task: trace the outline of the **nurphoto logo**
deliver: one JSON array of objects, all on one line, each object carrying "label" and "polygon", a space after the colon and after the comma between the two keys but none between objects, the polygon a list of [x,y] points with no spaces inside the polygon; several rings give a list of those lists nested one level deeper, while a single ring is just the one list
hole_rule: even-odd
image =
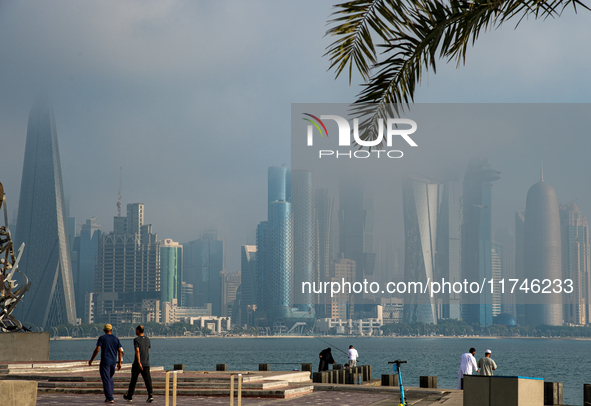
[{"label": "nurphoto logo", "polygon": [[[320,115],[320,118],[314,115],[307,113],[302,113],[305,115],[304,120],[311,123],[307,125],[307,146],[313,146],[314,127],[317,129],[321,137],[329,137],[327,128],[323,120],[334,120],[338,127],[338,146],[351,146],[351,131],[353,134],[353,138],[356,144],[361,147],[369,147],[367,150],[362,149],[342,151],[336,150],[319,150],[319,158],[328,157],[366,158],[375,157],[379,158],[383,156],[390,158],[402,158],[403,152],[399,150],[374,149],[384,142],[384,119],[378,119],[378,135],[375,139],[367,140],[361,139],[359,135],[359,118],[353,118],[353,132],[348,121],[343,117],[336,115]],[[416,122],[410,119],[400,118],[394,119],[389,117],[386,121],[385,139],[387,147],[392,147],[392,142],[393,138],[399,136],[412,147],[418,147],[417,143],[409,136],[417,131],[417,126]],[[410,126],[410,128],[401,128],[398,126]]]}]

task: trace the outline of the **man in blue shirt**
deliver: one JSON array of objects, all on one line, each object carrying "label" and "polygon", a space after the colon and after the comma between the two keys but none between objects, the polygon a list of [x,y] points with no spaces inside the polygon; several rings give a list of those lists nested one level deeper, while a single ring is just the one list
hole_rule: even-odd
[{"label": "man in blue shirt", "polygon": [[112,334],[112,328],[111,324],[106,324],[102,330],[106,333],[99,337],[97,341],[96,347],[89,362],[89,366],[91,366],[93,361],[100,351],[101,353],[101,359],[99,369],[105,396],[105,403],[114,403],[113,390],[114,392],[114,385],[113,376],[115,372],[115,369],[120,370],[122,361],[123,352],[121,344],[118,338]]}]

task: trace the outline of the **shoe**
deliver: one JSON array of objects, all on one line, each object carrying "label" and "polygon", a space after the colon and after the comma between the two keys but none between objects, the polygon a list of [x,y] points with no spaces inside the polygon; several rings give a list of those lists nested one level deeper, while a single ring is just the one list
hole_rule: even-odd
[{"label": "shoe", "polygon": [[105,403],[114,403],[114,400],[105,400]]},{"label": "shoe", "polygon": [[123,398],[128,401],[131,402],[132,402],[132,398],[127,396],[129,395],[127,393],[123,395]]},{"label": "shoe", "polygon": [[147,400],[146,402],[150,403],[154,401],[154,398],[150,395]]}]

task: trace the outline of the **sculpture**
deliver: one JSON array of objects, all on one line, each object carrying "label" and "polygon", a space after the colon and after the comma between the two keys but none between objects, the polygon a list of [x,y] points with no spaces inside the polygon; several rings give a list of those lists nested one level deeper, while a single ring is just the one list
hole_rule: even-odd
[{"label": "sculpture", "polygon": [[[4,207],[4,217],[5,225],[0,227],[0,331],[5,332],[17,332],[22,330],[29,331],[22,323],[11,314],[30,288],[31,284],[26,276],[18,270],[18,264],[24,248],[24,243],[19,247],[17,257],[15,257],[11,235],[8,224],[8,217],[6,203],[6,198],[2,183],[0,183],[0,209]],[[23,285],[19,288],[13,277],[16,272],[20,273],[24,279]]]}]

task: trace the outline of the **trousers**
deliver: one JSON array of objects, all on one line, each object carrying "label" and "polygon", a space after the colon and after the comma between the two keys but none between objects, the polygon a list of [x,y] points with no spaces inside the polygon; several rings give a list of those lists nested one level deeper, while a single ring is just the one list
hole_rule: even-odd
[{"label": "trousers", "polygon": [[147,392],[149,397],[153,394],[152,382],[150,372],[150,366],[143,366],[143,370],[140,369],[138,364],[134,363],[132,366],[132,372],[131,379],[128,390],[127,395],[128,399],[132,398],[134,394],[137,381],[140,374],[141,374],[145,384]]},{"label": "trousers", "polygon": [[113,397],[114,385],[113,376],[115,372],[116,366],[115,364],[108,364],[100,363],[99,368],[100,375],[102,380],[104,393],[106,400],[110,401],[115,399]]}]

